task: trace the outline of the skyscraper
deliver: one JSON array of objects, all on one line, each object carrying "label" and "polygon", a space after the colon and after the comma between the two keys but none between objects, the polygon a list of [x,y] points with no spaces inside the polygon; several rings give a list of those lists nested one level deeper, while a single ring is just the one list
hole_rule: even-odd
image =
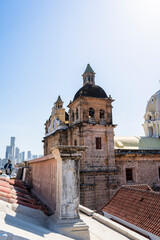
[{"label": "skyscraper", "polygon": [[6,152],[5,157],[6,159],[10,159],[12,155],[12,150],[11,146],[6,146]]},{"label": "skyscraper", "polygon": [[14,158],[15,148],[15,137],[11,137],[10,145],[12,149],[12,153],[11,153],[13,158]]},{"label": "skyscraper", "polygon": [[21,152],[20,154],[20,158],[21,162],[25,160],[25,152]]},{"label": "skyscraper", "polygon": [[32,157],[31,151],[28,151],[27,154],[27,158],[29,161]]},{"label": "skyscraper", "polygon": [[15,149],[15,162],[18,163],[20,162],[20,150],[17,146]]}]

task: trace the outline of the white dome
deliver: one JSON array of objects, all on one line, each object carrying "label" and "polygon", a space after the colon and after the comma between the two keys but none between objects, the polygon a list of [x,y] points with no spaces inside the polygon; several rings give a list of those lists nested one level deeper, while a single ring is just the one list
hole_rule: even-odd
[{"label": "white dome", "polygon": [[155,137],[160,137],[160,90],[159,90],[151,97],[147,104],[146,111],[144,116],[144,120],[145,120],[143,125],[145,133],[146,136]]}]

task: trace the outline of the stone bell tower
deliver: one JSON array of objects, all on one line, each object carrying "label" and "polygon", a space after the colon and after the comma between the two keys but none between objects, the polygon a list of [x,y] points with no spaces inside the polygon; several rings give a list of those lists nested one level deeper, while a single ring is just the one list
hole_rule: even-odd
[{"label": "stone bell tower", "polygon": [[117,170],[115,166],[114,143],[114,127],[117,126],[112,123],[112,104],[113,100],[110,95],[109,98],[102,88],[95,84],[95,73],[89,64],[88,64],[84,73],[83,74],[83,87],[78,90],[74,97],[73,101],[68,105],[69,109],[69,117],[68,140],[68,145],[74,145],[87,146],[87,149],[81,162],[80,171],[80,194],[81,204],[92,209],[99,209],[112,197],[116,190],[117,186]]},{"label": "stone bell tower", "polygon": [[60,96],[58,96],[58,98],[53,107],[52,108],[51,114],[48,120],[46,121],[45,126],[45,135],[43,140],[44,146],[44,155],[50,154],[51,153],[51,149],[59,145],[67,145],[67,134],[66,130],[68,127],[68,115],[63,107],[63,102]]}]

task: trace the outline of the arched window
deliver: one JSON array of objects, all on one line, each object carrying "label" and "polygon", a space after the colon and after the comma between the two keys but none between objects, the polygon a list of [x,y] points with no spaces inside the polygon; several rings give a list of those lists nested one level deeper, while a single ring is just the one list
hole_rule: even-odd
[{"label": "arched window", "polygon": [[105,119],[105,111],[101,109],[100,108],[99,115],[100,119]]},{"label": "arched window", "polygon": [[88,77],[88,81],[90,82],[90,77]]},{"label": "arched window", "polygon": [[78,107],[76,110],[76,119],[80,118],[79,117]]},{"label": "arched window", "polygon": [[95,112],[93,108],[89,108],[89,118],[94,118],[95,116]]},{"label": "arched window", "polygon": [[72,112],[72,121],[74,122],[75,117],[74,116],[74,112]]},{"label": "arched window", "polygon": [[74,146],[77,146],[77,140],[74,141]]}]

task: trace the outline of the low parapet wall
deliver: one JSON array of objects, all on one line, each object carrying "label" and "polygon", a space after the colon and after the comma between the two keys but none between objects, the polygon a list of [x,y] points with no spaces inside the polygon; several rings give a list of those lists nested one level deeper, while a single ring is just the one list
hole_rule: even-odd
[{"label": "low parapet wall", "polygon": [[51,150],[52,154],[46,156],[41,158],[28,161],[28,165],[31,169],[32,185],[33,192],[54,212],[55,212],[55,216],[59,219],[74,219],[79,218],[79,212],[78,208],[79,204],[79,197],[80,191],[79,189],[80,179],[79,175],[80,165],[79,161],[82,157],[83,153],[86,149],[85,147],[67,146],[59,146],[58,148],[54,148]]},{"label": "low parapet wall", "polygon": [[56,195],[57,175],[57,161],[54,155],[52,154],[50,154],[50,155],[29,161],[29,166],[31,167],[32,179],[32,191],[54,212],[55,212],[56,208]]}]

